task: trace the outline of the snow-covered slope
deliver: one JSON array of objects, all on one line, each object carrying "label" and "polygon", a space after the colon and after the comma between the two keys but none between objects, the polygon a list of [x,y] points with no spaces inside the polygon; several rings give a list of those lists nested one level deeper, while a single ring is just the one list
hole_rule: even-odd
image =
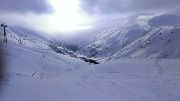
[{"label": "snow-covered slope", "polygon": [[[132,101],[180,101],[180,70],[179,66],[180,64],[179,59],[121,59],[113,61],[98,65],[91,65],[81,60],[57,53],[50,49],[47,44],[41,44],[41,42],[33,39],[24,39],[21,45],[18,40],[20,36],[8,29],[8,42],[3,44],[1,39],[0,55],[1,54],[4,56],[5,62],[4,80],[0,82],[1,86],[0,91],[0,101],[67,101]],[[1,37],[2,40],[2,34]]]},{"label": "snow-covered slope", "polygon": [[46,39],[40,35],[36,32],[32,30],[25,28],[17,26],[9,26],[8,28],[12,31],[20,36],[22,36],[26,37],[30,36],[34,38],[36,38],[34,37],[46,40],[48,39]]},{"label": "snow-covered slope", "polygon": [[177,45],[180,43],[180,27],[176,26],[165,26],[161,27],[153,28],[152,30],[142,37],[139,38],[130,44],[120,50],[110,58],[117,58],[130,57],[134,57],[138,58],[147,57],[164,58],[180,58],[180,46]]},{"label": "snow-covered slope", "polygon": [[83,53],[90,57],[106,57],[111,56],[115,53],[122,48],[126,46],[138,38],[144,35],[146,31],[138,26],[139,25],[135,25],[131,26],[125,27],[124,26],[116,28],[111,29],[103,32],[97,35],[96,40],[91,44],[87,46],[86,47],[83,51]]},{"label": "snow-covered slope", "polygon": [[109,30],[104,31],[101,33],[97,35],[96,40],[84,48],[85,49],[79,53],[81,53],[91,57],[105,58],[107,60],[111,59],[126,58],[132,57],[135,58],[180,58],[180,47],[176,45],[180,42],[180,17],[175,15],[164,14],[166,15],[156,16],[151,18],[148,23],[148,28],[145,28],[137,23],[133,24],[126,24],[119,26],[121,27],[116,27]]},{"label": "snow-covered slope", "polygon": [[180,101],[180,69],[179,67],[180,63],[178,59],[154,59],[156,60],[150,59],[137,60],[135,59],[122,59],[98,65],[90,65],[80,60],[56,53],[52,51],[46,50],[41,49],[43,48],[31,48],[23,46],[18,44],[13,43],[4,44],[0,49],[2,53],[2,48],[4,49],[3,53],[6,58],[7,65],[6,66],[5,78],[3,82],[1,82],[2,86],[0,90],[0,101],[58,101],[56,100],[65,101],[130,101]]},{"label": "snow-covered slope", "polygon": [[[47,40],[44,38],[40,36],[36,33],[30,30],[23,28],[20,29],[19,27],[7,27],[6,30],[7,36],[6,36],[8,44],[9,43],[17,43],[23,45],[27,47],[35,48],[39,48],[50,49],[48,45],[49,44]],[[3,29],[1,26],[0,30],[1,36],[1,42],[3,38]]]}]

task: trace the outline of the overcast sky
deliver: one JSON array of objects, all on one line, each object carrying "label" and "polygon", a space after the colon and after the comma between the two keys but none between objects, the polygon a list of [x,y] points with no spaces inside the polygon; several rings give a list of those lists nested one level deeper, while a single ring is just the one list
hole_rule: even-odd
[{"label": "overcast sky", "polygon": [[180,5],[180,0],[1,0],[0,3],[0,20],[1,20],[11,25],[22,26],[30,28],[36,30],[42,31],[53,34],[54,33],[64,33],[70,31],[85,30],[91,28],[92,28],[100,23],[102,23],[108,19],[115,19],[119,17],[123,17],[131,15],[146,14],[144,15],[150,14],[173,13],[179,10],[180,8],[179,3]]}]

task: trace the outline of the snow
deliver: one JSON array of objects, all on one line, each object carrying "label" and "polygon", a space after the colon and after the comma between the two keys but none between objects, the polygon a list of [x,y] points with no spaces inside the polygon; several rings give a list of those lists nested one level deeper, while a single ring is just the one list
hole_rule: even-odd
[{"label": "snow", "polygon": [[139,38],[140,39],[136,40],[127,46],[118,51],[118,52],[111,57],[111,58],[115,58],[132,57],[141,58],[145,57],[154,58],[179,58],[180,56],[180,47],[176,45],[179,43],[180,35],[179,36],[180,29],[179,27],[169,26],[162,26],[164,27],[153,28],[153,30],[152,30],[144,36]]},{"label": "snow", "polygon": [[105,30],[104,29],[101,33],[97,33],[97,37],[94,37],[95,40],[84,48],[80,53],[92,57],[98,58],[104,61],[108,61],[112,59],[127,58],[127,57],[132,58],[180,58],[180,47],[176,45],[180,43],[180,34],[179,36],[180,30],[180,24],[179,26],[180,20],[180,16],[174,15],[164,14],[164,15],[152,17],[149,21],[148,23],[150,28],[146,29],[145,29],[136,22],[132,24],[126,24],[118,26]]},{"label": "snow", "polygon": [[1,90],[0,95],[0,101],[153,101],[180,101],[180,64],[179,59],[119,59],[115,61],[108,62],[98,65],[90,65],[80,60],[67,56],[55,53],[51,50],[42,48],[30,47],[25,45],[19,44],[12,41],[6,44],[2,45],[1,50],[4,49],[6,60],[7,64],[6,68],[4,84]]},{"label": "snow", "polygon": [[[127,27],[121,29],[117,28],[108,30],[98,35],[98,38],[92,43],[85,48],[90,49],[97,49],[97,51],[101,53],[97,55],[104,57],[109,56],[105,59],[112,61],[101,62],[101,64],[95,65],[91,65],[79,59],[71,57],[68,55],[59,54],[53,51],[49,46],[48,41],[40,37],[33,32],[19,27],[17,31],[15,26],[14,29],[7,28],[7,35],[8,43],[2,43],[3,35],[1,34],[0,35],[0,44],[2,44],[0,48],[0,54],[2,54],[5,60],[5,66],[4,79],[0,82],[1,86],[0,91],[0,101],[180,101],[180,58],[180,47],[178,46],[180,37],[180,29],[179,25],[173,26],[166,26],[154,27],[145,33],[144,30],[135,25]],[[4,31],[0,27],[0,33]],[[137,31],[139,34],[132,34]],[[77,56],[84,56],[77,53]],[[119,41],[122,46],[118,46]],[[22,40],[21,44],[18,40]],[[102,59],[99,56],[98,59]]]},{"label": "snow", "polygon": [[[130,26],[124,27],[124,26],[116,28],[114,28],[104,31],[101,33],[97,35],[96,40],[89,45],[85,47],[84,52],[85,50],[84,54],[89,55],[91,58],[91,54],[92,54],[96,55],[93,57],[106,57],[111,56],[121,49],[122,48],[135,40],[144,35],[145,31],[146,30],[141,29],[139,26],[135,25],[134,26]],[[95,52],[92,51],[94,50]],[[134,34],[135,33],[137,34]]]}]

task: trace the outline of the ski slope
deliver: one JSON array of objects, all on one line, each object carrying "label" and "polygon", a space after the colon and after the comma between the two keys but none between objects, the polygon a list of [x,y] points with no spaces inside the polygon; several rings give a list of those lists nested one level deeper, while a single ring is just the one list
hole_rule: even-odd
[{"label": "ski slope", "polygon": [[3,86],[0,92],[0,101],[180,101],[180,64],[179,59],[120,59],[98,65],[90,65],[80,60],[56,53],[44,45],[37,44],[33,44],[29,41],[26,40],[26,44],[19,44],[13,39],[6,44],[3,44],[0,49],[5,58],[6,62],[6,66],[5,77],[4,82],[2,82]]}]

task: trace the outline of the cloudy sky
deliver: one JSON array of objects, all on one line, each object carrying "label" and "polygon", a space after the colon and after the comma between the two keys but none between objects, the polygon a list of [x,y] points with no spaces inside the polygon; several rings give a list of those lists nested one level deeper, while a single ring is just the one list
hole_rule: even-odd
[{"label": "cloudy sky", "polygon": [[[77,32],[83,30],[94,28],[97,25],[102,25],[105,21],[110,22],[114,21],[113,19],[121,18],[126,17],[132,15],[140,15],[141,13],[141,19],[146,17],[147,16],[158,14],[169,13],[173,13],[177,12],[180,8],[179,3],[180,5],[180,0],[1,0],[0,3],[0,20],[5,22],[10,25],[17,26],[21,26],[25,27],[39,31],[45,32],[49,34],[54,35],[62,33],[66,33]],[[142,13],[144,16],[142,18]]]}]

